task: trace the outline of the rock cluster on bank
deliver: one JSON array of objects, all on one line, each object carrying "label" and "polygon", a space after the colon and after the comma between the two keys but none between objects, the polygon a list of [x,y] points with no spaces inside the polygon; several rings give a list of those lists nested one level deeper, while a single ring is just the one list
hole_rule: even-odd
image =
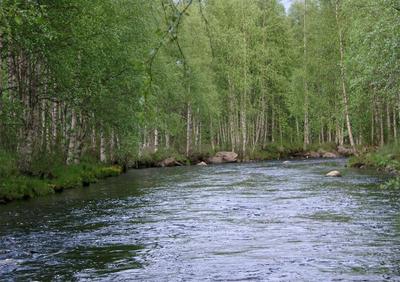
[{"label": "rock cluster on bank", "polygon": [[181,166],[185,165],[175,159],[174,157],[170,157],[170,158],[165,159],[158,163],[157,166],[160,167],[169,167],[177,166]]},{"label": "rock cluster on bank", "polygon": [[216,154],[216,155],[207,159],[207,162],[211,164],[233,163],[234,163],[238,161],[238,154],[234,152],[222,151],[217,153]]},{"label": "rock cluster on bank", "polygon": [[[219,164],[241,162],[251,162],[253,159],[238,159],[239,155],[235,152],[229,151],[221,151],[212,156],[201,155],[199,156],[195,155],[189,158],[186,163],[178,160],[173,157],[169,157],[152,165],[147,166],[167,167],[182,166],[188,163],[195,164],[199,166],[205,166],[211,164]],[[303,151],[291,152],[279,157],[284,158],[302,158],[306,159],[311,158],[324,158],[329,159],[333,158],[346,157],[353,155],[354,153],[352,149],[341,146],[336,147],[338,148],[329,151],[322,149],[315,151]],[[267,160],[274,159],[276,158],[258,159],[257,158],[254,160]]]}]

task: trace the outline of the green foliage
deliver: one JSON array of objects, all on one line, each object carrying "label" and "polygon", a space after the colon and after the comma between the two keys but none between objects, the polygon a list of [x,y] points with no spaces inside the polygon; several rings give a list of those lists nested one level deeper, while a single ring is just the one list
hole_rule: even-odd
[{"label": "green foliage", "polygon": [[137,162],[140,167],[152,167],[156,166],[162,161],[168,158],[173,158],[178,162],[182,164],[190,164],[188,158],[180,153],[173,149],[161,149],[156,152],[146,151],[144,151],[140,157],[139,157]]},{"label": "green foliage", "polygon": [[326,142],[328,143],[318,144],[311,144],[308,148],[308,150],[313,151],[319,152],[318,151],[332,152],[336,151],[337,145],[333,142]]},{"label": "green foliage", "polygon": [[286,158],[293,156],[294,154],[303,152],[303,149],[302,144],[289,144],[279,145],[275,143],[271,143],[269,144],[268,144],[262,149],[255,150],[249,153],[249,158],[252,160],[274,160]]},{"label": "green foliage", "polygon": [[52,172],[55,178],[49,181],[56,190],[75,188],[88,185],[91,183],[95,183],[99,179],[120,175],[122,172],[122,168],[118,166],[105,166],[97,164],[91,163],[83,163],[78,165],[62,166],[56,167]]},{"label": "green foliage", "polygon": [[400,188],[400,177],[395,177],[397,178],[393,178],[380,185],[380,188],[383,189],[399,190]]},{"label": "green foliage", "polygon": [[17,176],[13,176],[3,180],[0,184],[0,201],[6,201],[6,202],[14,200],[25,199],[34,198],[32,197],[47,195],[55,192],[54,191],[49,184],[45,181],[38,179],[27,177]]},{"label": "green foliage", "polygon": [[[216,150],[235,150],[244,159],[276,159],[300,151],[304,137],[306,115],[309,121],[311,145],[306,149],[332,151],[338,145],[349,141],[344,108],[343,87],[347,87],[351,125],[359,146],[393,142],[398,135],[399,85],[400,56],[399,49],[400,23],[394,1],[382,0],[337,1],[315,0],[295,1],[287,14],[279,0],[223,0],[191,1],[105,0],[79,1],[57,0],[30,1],[2,0],[0,9],[0,178],[5,179],[15,178],[18,184],[8,183],[7,187],[33,187],[18,171],[49,183],[57,189],[75,187],[93,182],[100,178],[120,173],[118,168],[96,165],[100,160],[107,165],[117,163],[126,167],[137,162],[149,167],[171,156],[181,163],[193,163],[213,155]],[[383,149],[374,154],[366,155],[352,161],[380,167],[398,169],[400,160],[398,148]],[[30,188],[16,189],[19,195],[37,193]],[[340,53],[339,34],[343,37],[344,49]],[[344,78],[340,67],[344,60]]]},{"label": "green foliage", "polygon": [[0,150],[0,179],[10,177],[10,176],[18,174],[17,162],[16,161],[16,156],[5,151]]},{"label": "green foliage", "polygon": [[389,172],[393,172],[394,173],[400,171],[400,145],[390,144],[392,145],[387,145],[373,152],[369,152],[356,156],[352,157],[349,161],[349,165],[354,167],[354,166],[358,167],[364,165],[362,166],[372,167],[380,169],[384,169]]},{"label": "green foliage", "polygon": [[385,171],[386,173],[390,173],[397,176],[390,179],[384,183],[380,185],[380,189],[393,189],[397,190],[400,189],[400,177],[398,176],[400,171],[400,146],[397,144],[390,144],[392,145],[387,145],[381,148],[376,151],[370,152],[357,156],[352,157],[349,161],[349,166],[356,167],[364,166],[374,168]]},{"label": "green foliage", "polygon": [[109,167],[104,167],[100,169],[99,173],[98,173],[95,175],[99,178],[104,178],[116,176],[120,175],[122,172],[122,168],[118,166],[111,166]]},{"label": "green foliage", "polygon": [[[122,172],[122,168],[119,166],[106,166],[93,163],[81,163],[83,164],[69,166],[61,165],[53,167],[44,174],[35,177],[31,176],[29,177],[16,174],[14,175],[8,175],[0,180],[0,202],[6,202],[14,200],[25,199],[51,194],[57,191],[61,191],[64,189],[76,188],[89,185],[90,183],[94,183],[101,179],[114,176],[119,176]],[[40,169],[35,169],[35,171],[43,171]]]}]

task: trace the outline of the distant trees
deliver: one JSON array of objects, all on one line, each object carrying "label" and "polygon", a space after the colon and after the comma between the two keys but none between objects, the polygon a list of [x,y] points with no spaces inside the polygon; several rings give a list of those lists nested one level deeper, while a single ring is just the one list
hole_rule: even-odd
[{"label": "distant trees", "polygon": [[210,22],[215,53],[214,68],[217,78],[216,85],[219,89],[221,104],[224,108],[218,118],[219,130],[216,137],[221,145],[239,151],[244,155],[248,153],[246,148],[259,149],[268,143],[278,141],[282,144],[287,121],[284,94],[289,85],[291,52],[291,41],[289,27],[283,8],[277,1],[248,1],[236,0],[234,1],[208,1],[207,11],[210,16]]},{"label": "distant trees", "polygon": [[348,143],[352,145],[397,143],[400,112],[400,61],[399,48],[400,28],[399,13],[396,1],[304,0],[295,1],[287,15],[278,0],[138,1],[121,0],[69,1],[33,1],[3,0],[0,9],[0,149],[18,155],[20,171],[29,173],[35,162],[51,159],[70,164],[79,163],[82,159],[91,158],[104,162],[124,161],[162,150],[173,150],[190,155],[197,152],[224,149],[237,151],[244,157],[273,143],[283,146],[293,144],[308,146],[313,143]]},{"label": "distant trees", "polygon": [[[398,106],[396,94],[388,94],[398,92],[399,87],[392,78],[398,74],[399,68],[399,50],[393,48],[398,40],[400,32],[398,21],[399,17],[398,13],[388,1],[373,1],[321,0],[307,0],[308,6],[308,64],[308,70],[302,75],[308,77],[311,113],[312,142],[334,141],[338,144],[348,143],[352,146],[366,144],[383,144],[397,140],[398,113]],[[293,4],[289,14],[296,42],[295,46],[300,46],[301,35],[304,34],[302,21],[303,8],[306,1],[298,1]],[[292,88],[299,89],[298,79],[301,77],[303,65],[298,62],[293,73]],[[390,70],[384,75],[380,70],[391,65]],[[380,81],[381,93],[378,92],[377,81]],[[290,99],[296,101],[297,95],[293,94]],[[302,93],[297,90],[298,96]]]},{"label": "distant trees", "polygon": [[18,153],[21,171],[29,172],[33,162],[43,158],[62,159],[69,164],[78,163],[84,154],[90,152],[99,157],[105,149],[109,161],[118,156],[116,151],[123,143],[123,137],[129,134],[135,127],[135,109],[141,96],[139,91],[141,83],[138,78],[143,73],[142,58],[147,55],[150,44],[148,34],[141,33],[148,28],[152,7],[145,1],[86,1],[77,1],[73,3],[69,1],[10,1],[3,1],[0,8],[1,18],[0,32],[1,36],[1,103],[0,148]]}]

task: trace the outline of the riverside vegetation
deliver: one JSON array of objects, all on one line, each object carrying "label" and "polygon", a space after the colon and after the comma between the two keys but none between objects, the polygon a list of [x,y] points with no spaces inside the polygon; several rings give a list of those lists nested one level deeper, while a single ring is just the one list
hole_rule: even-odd
[{"label": "riverside vegetation", "polygon": [[[364,148],[383,147],[391,165],[399,161],[397,145],[400,113],[400,53],[399,49],[400,27],[400,7],[397,0],[296,0],[287,12],[279,0],[168,0],[152,1],[142,0],[44,1],[2,0],[0,9],[0,201],[6,201],[50,193],[66,188],[89,184],[99,178],[121,173],[125,168],[156,165],[165,158],[172,157],[179,163],[188,164],[204,160],[222,150],[238,152],[241,160],[279,158],[320,149],[330,151],[343,146],[360,155]],[[379,154],[358,156],[369,164],[380,165]]]}]

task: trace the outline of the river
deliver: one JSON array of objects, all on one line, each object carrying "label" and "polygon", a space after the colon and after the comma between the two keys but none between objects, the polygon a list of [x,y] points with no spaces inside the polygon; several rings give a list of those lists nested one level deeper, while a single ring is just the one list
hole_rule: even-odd
[{"label": "river", "polygon": [[[16,202],[0,207],[0,281],[9,281],[227,281],[400,281],[400,193],[377,188],[384,178],[379,173],[344,168],[345,160],[332,160],[291,161],[287,166],[280,161],[215,166],[133,170],[117,178],[111,178],[86,188],[70,190],[63,193],[22,202]],[[323,175],[331,169],[341,169],[343,178],[328,178]]]}]

